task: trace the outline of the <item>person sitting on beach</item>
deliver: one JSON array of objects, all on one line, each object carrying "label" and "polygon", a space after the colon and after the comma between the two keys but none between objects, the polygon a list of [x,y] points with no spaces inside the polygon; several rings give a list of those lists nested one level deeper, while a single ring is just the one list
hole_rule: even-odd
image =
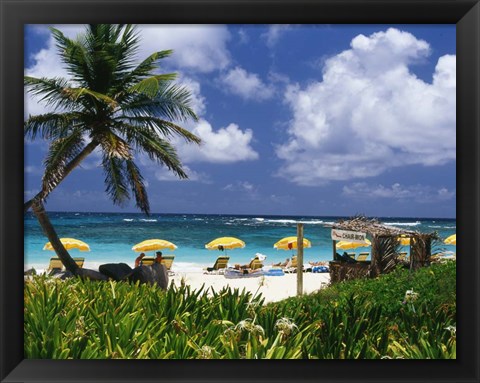
[{"label": "person sitting on beach", "polygon": [[[254,258],[251,258],[251,260],[249,264],[239,265],[241,264],[236,264],[234,265],[234,269],[238,270],[243,269],[250,269],[253,261],[257,260],[261,262],[263,262],[266,258],[266,256],[262,254],[258,253],[257,253]],[[263,263],[262,265],[257,269],[261,269],[263,267]],[[288,257],[287,260],[288,262]]]},{"label": "person sitting on beach", "polygon": [[309,264],[312,266],[323,266],[327,265],[327,262],[323,261],[318,261],[314,262],[310,261]]},{"label": "person sitting on beach", "polygon": [[290,260],[290,258],[285,258],[287,259],[283,262],[281,262],[273,264],[273,266],[277,266],[284,267],[287,265]]},{"label": "person sitting on beach", "polygon": [[142,263],[142,259],[145,257],[145,253],[141,253],[135,260],[135,267],[139,267]]},{"label": "person sitting on beach", "polygon": [[239,270],[245,270],[250,269],[250,264],[246,264],[242,265],[238,264],[235,264],[234,267],[234,269]]},{"label": "person sitting on beach", "polygon": [[246,265],[235,264],[233,268],[236,270],[241,271],[243,275],[244,274],[251,274],[260,272],[264,272],[263,271],[262,269],[258,269],[254,270],[249,268],[249,265],[245,264]]},{"label": "person sitting on beach", "polygon": [[161,263],[163,258],[162,257],[162,253],[163,252],[160,251],[156,252],[156,257],[154,263],[162,264]]}]

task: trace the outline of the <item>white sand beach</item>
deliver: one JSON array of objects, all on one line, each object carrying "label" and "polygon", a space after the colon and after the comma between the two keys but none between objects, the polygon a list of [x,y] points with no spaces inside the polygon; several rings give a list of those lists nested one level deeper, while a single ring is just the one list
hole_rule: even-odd
[{"label": "white sand beach", "polygon": [[[261,293],[266,303],[279,301],[297,295],[297,273],[288,273],[281,276],[263,276],[251,278],[228,279],[222,274],[206,274],[203,269],[197,266],[189,269],[180,269],[173,267],[174,274],[169,276],[169,285],[181,286],[182,281],[196,291],[204,285],[204,289],[212,289],[217,292],[224,288],[229,286],[233,289],[237,288],[241,290],[245,289],[253,294],[257,294]],[[303,294],[309,294],[327,286],[330,281],[330,273],[321,273],[303,272]],[[85,262],[85,268],[92,269],[98,271],[98,264],[91,262]],[[46,269],[36,268],[38,274],[44,273]]]},{"label": "white sand beach", "polygon": [[[200,272],[177,272],[174,276],[170,276],[169,283],[173,283],[178,287],[181,283],[182,279],[194,289],[198,289],[203,285],[207,288],[211,288],[216,291],[220,291],[223,288],[229,286],[232,288],[245,289],[253,293],[261,293],[264,298],[266,303],[278,301],[297,295],[297,274],[286,274],[282,276],[265,276],[253,278],[235,279],[228,279],[221,275],[216,275],[204,274]],[[312,273],[303,273],[303,278],[304,294],[312,293],[326,286],[330,282],[330,277],[329,273]]]}]

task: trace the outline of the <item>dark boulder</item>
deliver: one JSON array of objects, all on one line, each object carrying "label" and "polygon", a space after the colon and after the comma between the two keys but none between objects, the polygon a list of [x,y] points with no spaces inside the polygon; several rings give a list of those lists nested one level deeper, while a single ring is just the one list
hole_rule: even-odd
[{"label": "dark boulder", "polygon": [[63,280],[68,279],[66,278],[71,278],[74,276],[73,273],[67,270],[65,271],[61,271],[56,273],[52,275],[54,277],[52,278],[57,278]]},{"label": "dark boulder", "polygon": [[55,276],[55,275],[63,273],[66,270],[64,270],[57,268],[53,268],[55,269],[47,270],[47,272],[46,272],[48,276]]},{"label": "dark boulder", "polygon": [[100,273],[101,273],[114,280],[117,281],[123,280],[125,278],[132,272],[132,268],[128,265],[124,263],[110,263],[106,264],[100,265],[99,269]]},{"label": "dark boulder", "polygon": [[107,281],[109,278],[105,275],[97,271],[89,269],[80,268],[77,272],[79,277],[96,281]]},{"label": "dark boulder", "polygon": [[127,280],[134,283],[138,281],[141,283],[147,283],[151,285],[155,284],[159,287],[165,290],[168,286],[168,272],[165,266],[161,264],[156,263],[150,266],[140,266],[132,270],[132,272],[127,276]]},{"label": "dark boulder", "polygon": [[155,276],[156,282],[159,287],[163,289],[167,289],[169,280],[168,273],[168,271],[165,265],[156,263],[149,267],[151,267]]}]

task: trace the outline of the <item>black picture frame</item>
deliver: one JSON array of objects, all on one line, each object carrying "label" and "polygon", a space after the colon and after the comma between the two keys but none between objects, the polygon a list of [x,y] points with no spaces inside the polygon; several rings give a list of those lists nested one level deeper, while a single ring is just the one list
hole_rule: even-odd
[{"label": "black picture frame", "polygon": [[[1,291],[0,364],[0,378],[2,382],[122,382],[251,381],[392,382],[479,382],[479,239],[479,211],[480,49],[480,5],[477,0],[426,0],[422,1],[350,0],[325,1],[261,0],[222,0],[110,1],[0,0],[1,30],[1,123],[0,136],[1,180],[0,287]],[[55,360],[26,360],[23,356],[23,155],[23,28],[25,24],[59,24],[93,22],[122,23],[306,23],[410,24],[441,23],[456,24],[457,30],[457,230],[461,233],[457,247],[458,256],[457,295],[458,308],[457,339],[457,360],[416,361],[412,360],[350,361],[337,360],[329,361],[234,361],[88,360],[63,361]]]}]

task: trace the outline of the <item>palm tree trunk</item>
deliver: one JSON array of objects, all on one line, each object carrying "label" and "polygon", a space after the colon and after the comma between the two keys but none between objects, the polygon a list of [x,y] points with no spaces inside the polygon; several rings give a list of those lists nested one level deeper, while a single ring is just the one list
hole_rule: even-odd
[{"label": "palm tree trunk", "polygon": [[43,204],[41,201],[34,201],[32,204],[32,209],[37,218],[37,219],[45,234],[48,238],[57,255],[60,259],[67,270],[71,272],[75,275],[79,275],[79,267],[72,258],[61,242],[53,226],[50,221]]},{"label": "palm tree trunk", "polygon": [[[94,149],[98,146],[98,141],[92,141],[70,162],[65,166],[64,172],[62,178],[58,182],[56,186],[65,179],[67,175],[83,161],[88,155],[92,153]],[[28,201],[24,203],[24,215],[28,211],[35,201],[39,201],[40,202],[44,201],[51,191],[46,190],[42,186],[42,190],[38,193],[33,198]]]}]

